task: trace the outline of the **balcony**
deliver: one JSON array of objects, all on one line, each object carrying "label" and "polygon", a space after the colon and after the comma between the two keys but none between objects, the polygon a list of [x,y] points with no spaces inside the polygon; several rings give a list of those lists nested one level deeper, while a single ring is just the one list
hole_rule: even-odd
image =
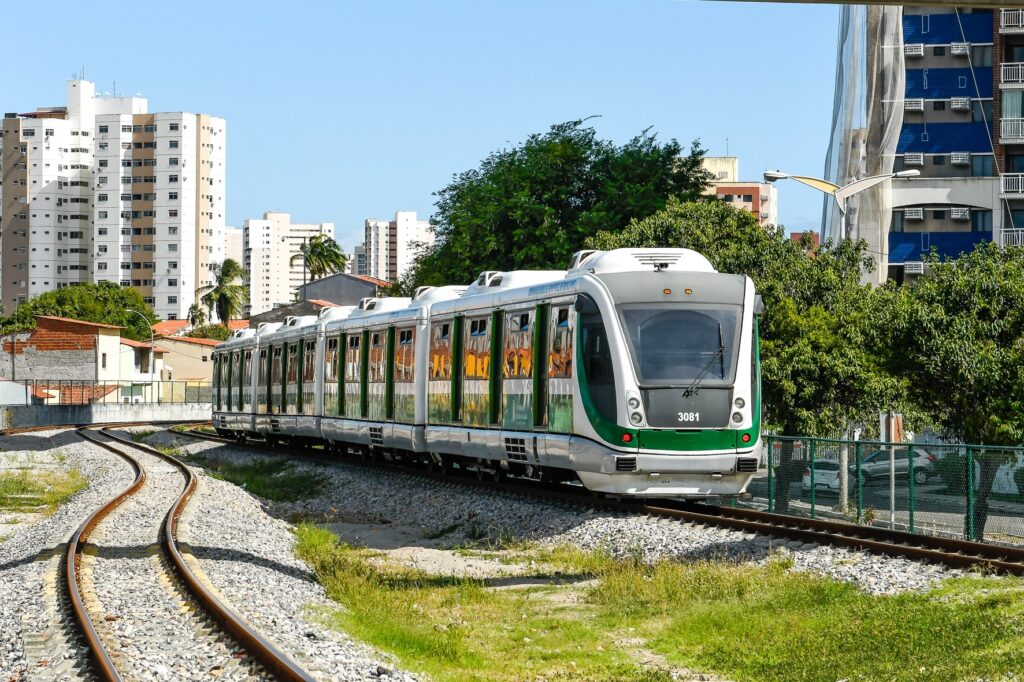
[{"label": "balcony", "polygon": [[904,153],[904,162],[905,166],[924,166],[924,157],[923,153]]},{"label": "balcony", "polygon": [[1000,32],[1005,34],[1020,33],[1024,33],[1024,10],[1020,9],[1004,9],[1001,11],[1000,24]]},{"label": "balcony", "polygon": [[961,42],[955,42],[951,44],[950,53],[953,56],[964,57],[969,56],[970,52],[971,43]]},{"label": "balcony", "polygon": [[905,111],[912,112],[924,112],[924,99],[918,98],[910,98],[905,100]]},{"label": "balcony", "polygon": [[1001,120],[1000,141],[1004,143],[1009,142],[1024,142],[1024,118],[1005,118]]},{"label": "balcony", "polygon": [[971,111],[971,98],[965,97],[955,97],[950,99],[950,106],[952,110],[959,111]]},{"label": "balcony", "polygon": [[950,217],[955,221],[970,221],[971,217],[971,212],[969,207],[951,207],[950,212]]},{"label": "balcony", "polygon": [[904,216],[905,220],[914,221],[920,221],[924,219],[924,209],[921,207],[913,207],[904,209]]},{"label": "balcony", "polygon": [[1017,62],[1015,63],[1005,63],[1001,65],[1001,78],[1000,82],[1001,86],[1012,88],[1024,88],[1024,63]]},{"label": "balcony", "polygon": [[906,57],[911,57],[920,58],[924,56],[924,44],[906,44],[904,47],[904,52]]},{"label": "balcony", "polygon": [[1003,247],[1024,247],[1024,229],[1003,229],[1000,234],[1000,245]]},{"label": "balcony", "polygon": [[1001,188],[1002,195],[1019,195],[1024,199],[1024,174],[1018,173],[1016,174],[1003,174],[1000,176]]},{"label": "balcony", "polygon": [[950,154],[950,161],[952,165],[959,166],[965,166],[970,165],[971,158],[971,154],[966,152],[954,152]]}]

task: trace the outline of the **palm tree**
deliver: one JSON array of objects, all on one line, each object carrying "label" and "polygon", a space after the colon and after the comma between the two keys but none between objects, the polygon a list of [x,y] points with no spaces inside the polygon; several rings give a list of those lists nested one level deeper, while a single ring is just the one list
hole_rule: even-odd
[{"label": "palm tree", "polygon": [[206,323],[206,313],[200,305],[194,303],[190,307],[187,314],[188,320],[192,327],[199,327]]},{"label": "palm tree", "polygon": [[197,289],[196,294],[201,296],[201,302],[210,310],[211,314],[215,311],[221,324],[227,325],[228,321],[240,314],[249,297],[248,287],[236,281],[245,279],[246,273],[242,266],[232,259],[226,259],[220,264],[213,265],[211,269],[213,276],[214,284]]},{"label": "palm tree", "polygon": [[347,258],[338,243],[329,236],[320,234],[315,236],[300,246],[300,253],[293,255],[289,264],[294,265],[299,262],[304,262],[310,276],[310,281],[314,281],[323,276],[343,271],[347,263]]}]

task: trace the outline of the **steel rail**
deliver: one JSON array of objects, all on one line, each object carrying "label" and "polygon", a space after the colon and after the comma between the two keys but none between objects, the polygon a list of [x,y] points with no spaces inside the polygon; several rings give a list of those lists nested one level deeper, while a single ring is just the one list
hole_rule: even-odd
[{"label": "steel rail", "polygon": [[[872,526],[864,526],[844,522],[783,515],[754,509],[669,500],[635,501],[617,501],[595,498],[562,485],[527,484],[524,479],[513,484],[478,481],[463,477],[446,476],[421,470],[344,458],[346,463],[404,472],[433,480],[535,496],[551,500],[675,519],[821,544],[847,547],[884,555],[899,556],[961,568],[984,567],[1011,574],[1024,575],[1024,548],[968,541],[962,539],[911,533]],[[189,437],[238,446],[237,440],[189,429],[175,432]],[[245,447],[281,454],[279,449],[250,442]],[[317,461],[337,461],[330,457],[316,456]]]},{"label": "steel rail", "polygon": [[[177,527],[180,516],[196,487],[196,478],[189,467],[176,458],[151,447],[135,442],[112,433],[102,426],[99,431],[113,440],[159,458],[175,466],[186,477],[186,484],[182,493],[165,516],[161,534],[161,543],[166,554],[189,593],[250,655],[262,664],[264,668],[278,679],[288,682],[314,682],[315,678],[300,667],[214,595],[189,568],[177,543]],[[108,443],[102,443],[105,448],[118,452],[117,448]]]}]

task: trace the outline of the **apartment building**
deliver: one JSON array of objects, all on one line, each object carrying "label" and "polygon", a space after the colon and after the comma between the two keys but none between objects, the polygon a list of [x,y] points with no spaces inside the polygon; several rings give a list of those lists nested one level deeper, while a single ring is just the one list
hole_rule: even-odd
[{"label": "apartment building", "polygon": [[725,156],[727,157],[705,157],[702,162],[705,169],[711,173],[713,178],[704,194],[716,197],[753,214],[761,225],[776,225],[778,221],[778,211],[777,190],[774,184],[758,181],[740,181],[739,161],[737,157]]},{"label": "apartment building", "polygon": [[[418,220],[416,211],[398,211],[392,220],[367,219],[364,224],[364,242],[361,247],[356,247],[357,270],[354,274],[364,275],[390,282],[396,281],[408,271],[420,249],[428,247],[434,243],[434,234],[428,220]],[[361,256],[362,266],[358,263]]]},{"label": "apartment building", "polygon": [[293,266],[290,259],[298,254],[303,243],[317,235],[334,236],[334,223],[302,224],[292,223],[290,214],[282,212],[265,212],[262,219],[246,219],[242,227],[243,238],[244,266],[249,275],[249,303],[246,309],[247,316],[257,315],[293,302],[297,291],[304,282],[303,265],[300,258]]},{"label": "apartment building", "polygon": [[8,311],[35,294],[84,282],[111,282],[136,288],[160,318],[181,319],[196,299],[196,290],[212,282],[210,271],[216,244],[224,239],[226,122],[222,118],[182,112],[149,113],[146,98],[97,96],[93,82],[75,79],[67,83],[67,106],[43,108],[25,114],[7,113],[3,120],[2,157],[3,177],[0,231],[0,300]]}]

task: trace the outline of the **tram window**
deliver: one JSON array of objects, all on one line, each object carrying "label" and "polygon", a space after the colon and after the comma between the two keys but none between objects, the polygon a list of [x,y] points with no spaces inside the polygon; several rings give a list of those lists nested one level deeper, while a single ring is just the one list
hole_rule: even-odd
[{"label": "tram window", "polygon": [[574,343],[573,332],[569,323],[569,307],[558,308],[556,313],[552,318],[552,328],[549,341],[550,347],[549,351],[548,376],[552,378],[568,378],[572,376]]},{"label": "tram window", "polygon": [[451,379],[451,362],[450,323],[434,323],[432,330],[432,336],[430,352],[430,368],[429,379],[434,380]]},{"label": "tram window", "polygon": [[414,381],[414,371],[415,357],[413,344],[414,344],[415,333],[413,329],[398,330],[398,344],[395,355],[395,381],[405,383]]},{"label": "tram window", "polygon": [[533,361],[533,336],[529,333],[531,313],[512,312],[507,315],[507,320],[504,344],[503,365],[503,376],[507,379],[532,377]]},{"label": "tram window", "polygon": [[583,370],[592,400],[598,412],[605,418],[611,420],[615,420],[616,398],[613,367],[606,330],[600,313],[586,313],[581,316],[581,336],[583,347]]},{"label": "tram window", "polygon": [[444,323],[441,327],[440,338],[444,340],[449,339],[450,335],[450,326],[448,323]]},{"label": "tram window", "polygon": [[303,360],[303,381],[307,382],[315,380],[315,360],[316,348],[315,341],[308,341],[305,346],[305,350]]}]

